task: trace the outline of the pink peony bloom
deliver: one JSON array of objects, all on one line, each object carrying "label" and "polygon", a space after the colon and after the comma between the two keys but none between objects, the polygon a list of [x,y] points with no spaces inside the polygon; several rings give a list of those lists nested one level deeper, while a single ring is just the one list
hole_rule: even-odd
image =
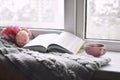
[{"label": "pink peony bloom", "polygon": [[1,32],[2,36],[7,39],[14,42],[16,41],[16,37],[17,33],[21,30],[19,26],[8,26],[8,27],[3,29]]},{"label": "pink peony bloom", "polygon": [[16,42],[18,46],[22,47],[29,41],[29,37],[27,32],[23,30],[21,30],[21,32],[20,30],[16,36]]},{"label": "pink peony bloom", "polygon": [[26,31],[28,33],[29,39],[31,36],[31,31],[30,30],[26,28],[22,28],[22,30]]}]

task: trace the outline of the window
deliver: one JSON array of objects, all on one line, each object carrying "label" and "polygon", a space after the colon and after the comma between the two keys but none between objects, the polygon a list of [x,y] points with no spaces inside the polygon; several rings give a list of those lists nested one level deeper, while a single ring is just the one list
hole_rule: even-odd
[{"label": "window", "polygon": [[64,29],[64,0],[0,0],[0,25],[3,26],[14,25],[25,26],[31,28],[43,28],[60,29]]},{"label": "window", "polygon": [[89,40],[89,41],[93,40],[91,41],[96,41],[101,42],[105,44],[106,44],[108,50],[116,51],[120,51],[120,14],[119,16],[120,12],[120,0],[85,0],[85,28],[84,35],[85,39]]},{"label": "window", "polygon": [[86,33],[85,37],[88,39],[92,39],[105,40],[120,40],[120,0],[87,0],[86,3]]},{"label": "window", "polygon": [[75,33],[76,29],[76,11],[76,0],[0,0],[0,26],[16,25],[24,27],[28,27],[33,29],[34,28],[40,29],[49,30],[56,30],[56,29],[68,31],[74,33]]}]

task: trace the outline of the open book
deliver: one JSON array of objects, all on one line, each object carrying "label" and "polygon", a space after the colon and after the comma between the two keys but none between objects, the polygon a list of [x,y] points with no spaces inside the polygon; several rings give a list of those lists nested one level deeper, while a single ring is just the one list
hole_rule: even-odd
[{"label": "open book", "polygon": [[37,51],[42,52],[48,52],[55,51],[59,52],[68,53],[76,54],[82,46],[84,42],[82,39],[76,36],[71,33],[67,32],[63,32],[59,34],[52,33],[48,34],[43,34],[39,35],[35,38],[29,42],[23,47],[26,48]]}]

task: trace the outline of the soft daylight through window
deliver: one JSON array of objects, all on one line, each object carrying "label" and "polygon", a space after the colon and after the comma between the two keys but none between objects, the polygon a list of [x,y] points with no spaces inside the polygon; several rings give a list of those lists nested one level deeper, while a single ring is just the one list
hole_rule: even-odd
[{"label": "soft daylight through window", "polygon": [[86,31],[86,36],[84,37],[91,39],[89,38],[93,39],[97,39],[112,40],[120,40],[120,0],[85,0],[87,1],[86,4],[86,29],[85,33]]},{"label": "soft daylight through window", "polygon": [[42,28],[59,29],[64,29],[64,0],[0,0],[0,26],[17,25],[26,27],[35,28]]}]

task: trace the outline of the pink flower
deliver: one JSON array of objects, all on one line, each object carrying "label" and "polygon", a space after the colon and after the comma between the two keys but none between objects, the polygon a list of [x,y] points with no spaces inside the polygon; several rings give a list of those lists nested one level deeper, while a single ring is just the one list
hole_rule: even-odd
[{"label": "pink flower", "polygon": [[17,33],[21,30],[19,26],[8,26],[8,27],[3,29],[1,32],[2,36],[7,39],[14,42],[16,41],[16,37]]},{"label": "pink flower", "polygon": [[27,32],[23,30],[22,30],[18,32],[16,36],[16,42],[18,46],[22,47],[29,41],[29,37]]},{"label": "pink flower", "polygon": [[22,28],[22,30],[26,31],[28,33],[29,39],[31,36],[31,31],[30,30],[26,28]]}]

